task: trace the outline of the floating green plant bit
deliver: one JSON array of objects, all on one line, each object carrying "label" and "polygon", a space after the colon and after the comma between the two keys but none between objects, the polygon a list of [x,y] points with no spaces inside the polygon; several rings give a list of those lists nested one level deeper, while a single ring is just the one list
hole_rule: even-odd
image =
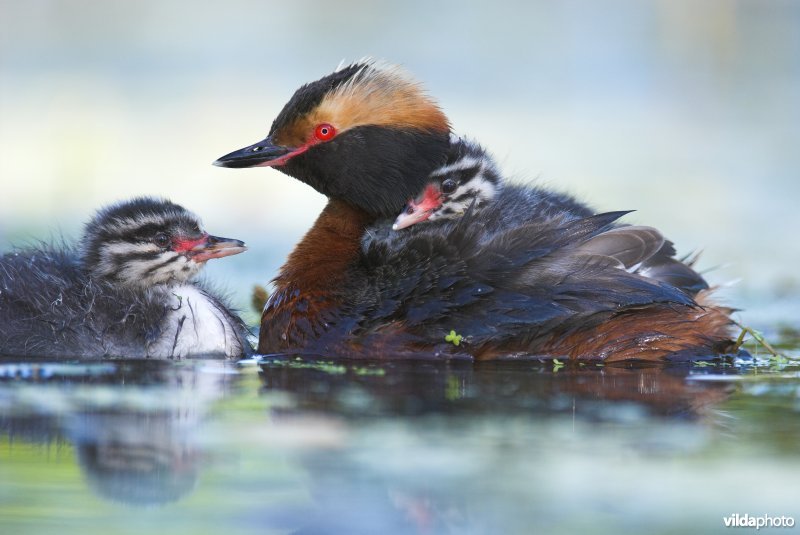
[{"label": "floating green plant bit", "polygon": [[455,330],[451,330],[449,334],[445,336],[445,340],[451,343],[456,346],[459,346],[464,336],[457,334]]},{"label": "floating green plant bit", "polygon": [[553,371],[556,372],[565,366],[564,362],[563,362],[558,359],[553,359]]},{"label": "floating green plant bit", "polygon": [[776,365],[783,365],[790,364],[792,361],[787,357],[781,354],[777,355],[772,358],[772,362]]},{"label": "floating green plant bit", "polygon": [[381,368],[356,367],[353,370],[356,376],[385,376],[386,374],[385,369]]},{"label": "floating green plant bit", "polygon": [[298,356],[294,360],[289,360],[279,359],[263,361],[271,366],[279,367],[283,367],[295,369],[311,369],[316,370],[333,375],[339,375],[347,373],[348,367],[333,361],[311,361],[305,360]]}]

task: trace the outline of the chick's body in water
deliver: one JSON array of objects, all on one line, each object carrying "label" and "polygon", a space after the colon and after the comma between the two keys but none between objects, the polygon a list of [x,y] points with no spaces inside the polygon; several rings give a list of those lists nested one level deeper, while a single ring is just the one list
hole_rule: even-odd
[{"label": "chick's body in water", "polygon": [[197,218],[182,207],[162,199],[138,198],[102,209],[86,225],[83,238],[78,245],[44,244],[8,253],[0,257],[0,354],[37,357],[78,357],[177,358],[200,355],[238,357],[250,352],[246,329],[243,323],[207,285],[192,280],[207,260],[236,254],[247,249],[241,241],[211,236],[201,230]]}]

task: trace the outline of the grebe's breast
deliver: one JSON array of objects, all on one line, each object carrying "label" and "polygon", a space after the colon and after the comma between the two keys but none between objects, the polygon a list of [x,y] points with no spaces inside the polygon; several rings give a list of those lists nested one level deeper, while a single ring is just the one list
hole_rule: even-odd
[{"label": "grebe's breast", "polygon": [[228,357],[240,356],[246,352],[246,342],[240,335],[242,328],[239,320],[233,316],[223,304],[196,285],[187,284],[177,286],[164,290],[166,298],[164,319],[161,326],[160,334],[156,340],[147,345],[147,355],[156,358],[181,358],[190,356],[221,355]]}]

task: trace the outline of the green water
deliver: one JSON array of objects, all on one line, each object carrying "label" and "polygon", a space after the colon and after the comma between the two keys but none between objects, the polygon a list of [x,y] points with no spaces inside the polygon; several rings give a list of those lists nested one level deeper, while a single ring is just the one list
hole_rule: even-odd
[{"label": "green water", "polygon": [[479,364],[415,362],[351,363],[288,358],[254,362],[185,361],[172,363],[112,362],[97,364],[0,363],[0,533],[535,533],[643,533],[724,532],[723,516],[738,514],[800,517],[797,489],[800,465],[800,368],[791,361],[758,358],[753,361],[662,368],[564,367],[527,362]]}]

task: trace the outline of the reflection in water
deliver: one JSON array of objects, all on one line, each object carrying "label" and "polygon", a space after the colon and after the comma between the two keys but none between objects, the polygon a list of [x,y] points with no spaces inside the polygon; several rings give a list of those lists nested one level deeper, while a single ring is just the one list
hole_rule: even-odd
[{"label": "reflection in water", "polygon": [[[293,360],[272,359],[261,365],[262,392],[284,391],[294,396],[294,404],[273,414],[287,419],[312,412],[340,419],[352,424],[349,447],[309,452],[297,456],[308,474],[315,505],[294,517],[302,527],[295,533],[489,533],[514,526],[523,518],[537,517],[535,502],[523,505],[532,512],[521,515],[519,497],[539,494],[533,489],[550,485],[546,472],[528,473],[522,462],[518,473],[503,464],[504,459],[539,455],[546,459],[552,454],[539,443],[553,441],[551,428],[536,423],[557,420],[567,414],[582,424],[623,421],[646,426],[652,418],[694,422],[730,395],[732,388],[727,382],[687,382],[692,367],[648,367],[642,368],[589,366],[557,369],[530,362],[449,363],[413,362],[358,362]],[[638,448],[674,447],[667,441],[643,441]],[[738,373],[732,366],[711,368],[718,373]],[[597,443],[597,455],[606,455],[604,444]]]},{"label": "reflection in water", "polygon": [[[680,531],[699,519],[731,511],[731,476],[725,471],[732,463],[717,452],[748,442],[741,425],[733,428],[721,407],[734,407],[744,388],[733,387],[746,378],[741,367],[717,365],[635,368],[602,366],[564,367],[533,362],[353,362],[270,357],[262,361],[257,373],[238,373],[246,368],[220,362],[0,365],[0,532],[33,525],[39,519],[81,518],[80,533],[100,532],[94,510],[106,502],[105,520],[131,525],[131,531],[253,532],[306,533],[462,533],[529,532],[532,527],[564,533],[604,525],[611,534],[624,524],[638,528],[659,525]],[[32,443],[65,446],[77,480],[73,483],[44,451],[26,456]],[[27,524],[10,524],[26,503],[44,503]],[[707,488],[703,502],[683,498],[684,480]],[[795,454],[799,429],[785,427],[788,440],[783,450]],[[104,500],[74,500],[76,487]],[[5,491],[30,488],[29,494],[13,501]],[[676,518],[663,503],[679,503],[685,514]],[[25,459],[48,470],[20,470]],[[712,452],[699,472],[694,461]],[[769,496],[770,503],[783,504],[788,500]],[[70,508],[59,512],[57,504],[66,500]],[[19,486],[20,474],[32,480]],[[739,472],[733,479],[747,481]]]},{"label": "reflection in water", "polygon": [[76,446],[80,465],[93,489],[100,495],[110,499],[132,504],[151,504],[175,501],[190,491],[196,485],[199,454],[195,445],[190,440],[184,423],[196,426],[196,422],[185,422],[179,413],[169,412],[152,413],[80,414],[72,418],[67,428],[68,437]]},{"label": "reflection in water", "polygon": [[210,361],[200,366],[174,366],[164,363],[144,361],[136,363],[89,365],[14,364],[2,367],[0,393],[0,426],[10,437],[47,444],[56,441],[66,441],[74,446],[80,467],[90,487],[104,498],[128,504],[157,504],[175,501],[190,492],[196,483],[202,457],[193,434],[201,423],[210,403],[224,396],[232,375],[225,373],[224,363]]},{"label": "reflection in water", "polygon": [[319,361],[275,359],[266,361],[261,368],[262,388],[267,391],[277,389],[292,393],[297,399],[297,409],[304,411],[320,411],[350,416],[408,415],[436,412],[482,414],[497,412],[504,414],[520,413],[544,417],[568,411],[585,418],[614,418],[617,413],[614,403],[625,402],[652,415],[695,418],[708,406],[724,400],[730,391],[730,385],[717,382],[700,384],[686,380],[690,373],[739,373],[739,369],[729,365],[694,368],[687,366],[658,367],[652,366],[634,367],[585,365],[566,368],[535,362],[452,362],[448,363],[422,362],[377,362],[372,364]]}]

